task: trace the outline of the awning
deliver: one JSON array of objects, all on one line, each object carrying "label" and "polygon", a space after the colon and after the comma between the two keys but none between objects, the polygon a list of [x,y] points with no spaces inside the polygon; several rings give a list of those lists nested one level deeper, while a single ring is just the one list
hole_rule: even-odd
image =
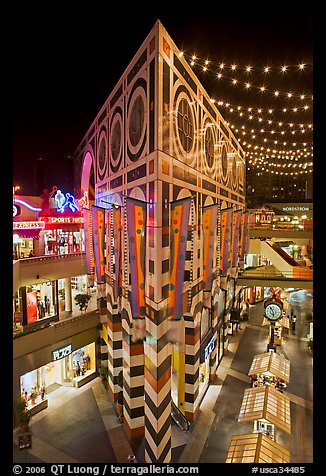
[{"label": "awning", "polygon": [[290,374],[290,361],[286,359],[283,355],[278,354],[275,352],[266,352],[268,353],[258,354],[254,356],[248,375],[259,375],[274,376],[277,378],[279,378],[288,383]]},{"label": "awning", "polygon": [[226,463],[290,463],[290,452],[270,438],[261,433],[253,433],[251,434],[234,435],[231,440],[226,460]]},{"label": "awning", "polygon": [[19,235],[22,238],[28,238],[32,239],[33,238],[38,239],[40,238],[40,234],[39,236],[41,230],[31,229],[21,229],[17,230],[14,230],[14,233]]},{"label": "awning", "polygon": [[256,420],[261,420],[273,424],[280,429],[290,434],[291,430],[290,404],[290,400],[288,396],[268,385],[264,385],[263,387],[250,388],[245,390],[244,396],[241,407],[238,420],[240,422],[246,422]]}]

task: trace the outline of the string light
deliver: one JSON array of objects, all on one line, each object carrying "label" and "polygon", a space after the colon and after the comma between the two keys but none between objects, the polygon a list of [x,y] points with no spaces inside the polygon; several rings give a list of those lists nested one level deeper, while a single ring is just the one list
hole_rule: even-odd
[{"label": "string light", "polygon": [[[234,105],[231,101],[211,99],[218,109],[224,107],[223,115],[226,125],[230,127],[245,153],[248,166],[264,172],[279,175],[293,176],[311,173],[313,168],[313,158],[312,135],[313,127],[311,119],[313,95],[306,91],[300,91],[291,83],[290,87],[284,87],[285,82],[289,80],[290,75],[305,74],[312,71],[312,62],[306,61],[294,64],[273,65],[269,64],[262,66],[250,63],[244,64],[212,61],[212,59],[202,59],[196,54],[190,56],[185,53],[184,57],[193,67],[198,68],[205,74],[213,73],[215,78],[227,86],[232,86],[247,92],[245,102],[257,92],[257,105]],[[260,106],[261,98],[271,96],[271,105]],[[256,126],[252,127],[255,122]]]}]

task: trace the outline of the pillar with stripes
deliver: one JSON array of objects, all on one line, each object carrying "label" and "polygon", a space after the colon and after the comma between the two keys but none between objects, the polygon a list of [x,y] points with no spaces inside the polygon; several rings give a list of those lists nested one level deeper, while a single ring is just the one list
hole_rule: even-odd
[{"label": "pillar with stripes", "polygon": [[146,326],[147,336],[144,344],[145,356],[145,462],[152,462],[167,463],[171,461],[171,365],[171,345],[166,339],[166,335],[168,328],[168,323],[165,310],[156,311],[148,308],[148,315],[146,318]]},{"label": "pillar with stripes", "polygon": [[124,412],[124,426],[127,433],[130,438],[135,438],[144,435],[144,349],[144,345],[141,340],[135,341],[133,339],[131,325],[131,321],[124,308],[122,321],[123,351],[123,390]]}]

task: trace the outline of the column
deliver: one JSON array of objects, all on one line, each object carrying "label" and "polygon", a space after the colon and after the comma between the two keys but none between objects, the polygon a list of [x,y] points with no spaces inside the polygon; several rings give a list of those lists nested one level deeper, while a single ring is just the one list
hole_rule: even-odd
[{"label": "column", "polygon": [[126,315],[126,311],[122,310],[125,317],[122,320],[122,334],[123,338],[122,342],[123,348],[123,389],[124,411],[124,427],[130,438],[135,438],[144,435],[145,430],[144,427],[144,346],[143,342],[139,340],[134,342],[132,338],[132,330],[130,321]]},{"label": "column", "polygon": [[72,312],[72,293],[71,282],[71,278],[69,277],[70,278],[65,278],[65,311]]},{"label": "column", "polygon": [[201,313],[198,308],[194,313],[188,313],[184,314],[185,330],[185,415],[188,420],[193,421],[195,420],[199,407],[197,402],[199,390],[199,373],[200,351],[200,319]]},{"label": "column", "polygon": [[[118,376],[123,367],[122,335],[122,330],[121,313],[118,309],[118,304],[111,301],[112,293],[107,293],[107,320],[106,331],[108,336],[106,342],[107,345],[106,350],[108,357],[108,388],[114,400],[117,398],[118,394],[122,389],[118,383]],[[112,286],[109,290],[112,291]]]},{"label": "column", "polygon": [[148,308],[148,315],[146,318],[146,327],[147,337],[144,343],[145,359],[145,462],[168,463],[171,461],[171,352],[171,345],[166,339],[166,333],[168,329],[168,322],[165,316],[166,312],[165,309],[158,311]]}]

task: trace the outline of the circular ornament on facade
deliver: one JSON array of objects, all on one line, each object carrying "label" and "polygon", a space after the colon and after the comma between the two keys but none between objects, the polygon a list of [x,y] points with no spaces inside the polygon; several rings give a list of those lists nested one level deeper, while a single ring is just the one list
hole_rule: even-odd
[{"label": "circular ornament on facade", "polygon": [[191,107],[189,103],[189,98],[182,97],[178,102],[177,109],[177,136],[179,144],[184,152],[190,153],[193,148],[194,144],[194,120],[193,113]]},{"label": "circular ornament on facade", "polygon": [[215,164],[215,152],[216,138],[213,126],[209,125],[207,125],[205,130],[204,141],[204,152],[206,163],[209,169],[209,172],[213,172]]},{"label": "circular ornament on facade", "polygon": [[102,180],[105,176],[107,169],[107,144],[106,135],[105,131],[102,131],[100,135],[99,142],[98,150],[97,171],[99,180]]},{"label": "circular ornament on facade", "polygon": [[223,183],[226,183],[227,179],[228,171],[228,165],[227,148],[225,144],[224,144],[222,148],[221,157],[221,163],[222,179]]},{"label": "circular ornament on facade", "polygon": [[128,109],[128,132],[127,136],[128,154],[130,160],[134,162],[138,160],[144,150],[146,135],[146,110],[145,106],[146,102],[146,93],[143,86],[137,86],[134,91]]},{"label": "circular ornament on facade", "polygon": [[121,164],[122,158],[122,111],[120,107],[115,110],[115,111],[112,117],[111,125],[110,140],[110,167],[113,173],[117,172],[119,169]]}]

